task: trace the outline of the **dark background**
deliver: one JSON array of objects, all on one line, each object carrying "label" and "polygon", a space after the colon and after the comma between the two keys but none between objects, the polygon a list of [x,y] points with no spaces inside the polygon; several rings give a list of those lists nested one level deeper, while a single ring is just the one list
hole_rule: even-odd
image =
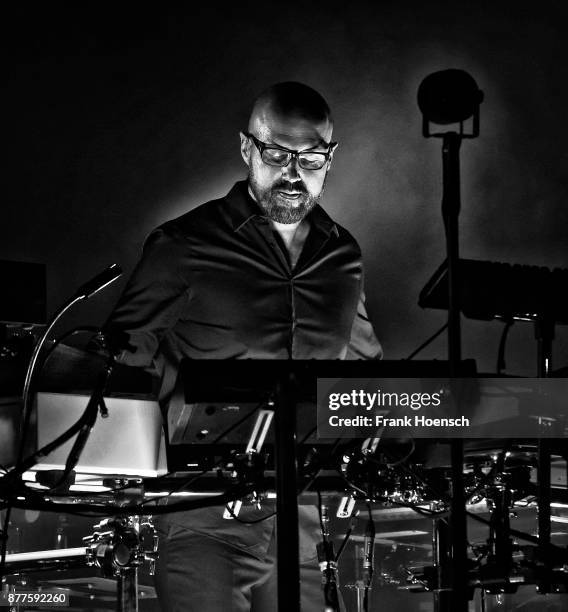
[{"label": "dark background", "polygon": [[[58,4],[3,10],[5,53],[8,63],[3,145],[8,158],[0,239],[0,258],[44,262],[48,265],[48,309],[51,314],[79,284],[113,261],[132,271],[147,233],[156,225],[226,191],[246,173],[239,152],[238,131],[245,126],[252,99],[267,85],[284,80],[300,80],[318,89],[330,103],[337,123],[334,138],[340,142],[324,199],[324,207],[359,240],[365,257],[368,309],[389,359],[402,358],[445,322],[445,313],[419,309],[417,294],[445,256],[440,207],[442,173],[440,140],[423,139],[416,94],[420,81],[432,71],[458,67],[471,73],[485,94],[479,139],[462,144],[461,254],[465,257],[551,267],[568,267],[567,229],[568,225],[566,42],[563,2],[524,3],[503,1],[484,4],[376,2],[239,2],[228,8],[212,1],[199,8],[172,9],[159,4],[95,3],[64,7]],[[501,324],[463,321],[464,356],[477,358],[480,371],[494,371]],[[519,323],[511,331],[507,354],[508,373],[535,374],[536,350],[532,325]],[[69,314],[62,327],[105,320],[127,277]],[[568,363],[568,334],[559,327],[555,347],[555,367]],[[444,358],[446,351],[445,337],[440,337],[422,356]]]}]

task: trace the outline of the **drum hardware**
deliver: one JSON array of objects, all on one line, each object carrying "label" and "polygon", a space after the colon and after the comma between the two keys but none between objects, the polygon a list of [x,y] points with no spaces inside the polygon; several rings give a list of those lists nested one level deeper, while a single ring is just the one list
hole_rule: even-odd
[{"label": "drum hardware", "polygon": [[[85,565],[99,568],[103,577],[117,579],[117,611],[122,612],[136,612],[138,608],[138,570],[144,563],[148,563],[150,576],[154,574],[156,561],[158,554],[158,538],[150,516],[117,516],[103,520],[93,527],[94,531],[83,539],[85,547],[72,549],[61,548],[51,551],[41,551],[37,553],[23,553],[7,555],[6,564],[7,571],[35,571],[53,568],[83,567]],[[117,476],[103,479],[104,486],[109,488],[113,506],[127,506],[133,503],[140,503],[144,498],[144,487],[142,478],[130,478]],[[58,538],[57,545],[63,544],[63,538]]]},{"label": "drum hardware", "polygon": [[[514,594],[522,584],[536,584],[538,592],[568,592],[568,550],[548,543],[544,549],[539,537],[521,533],[511,528],[510,519],[516,517],[515,503],[530,496],[533,487],[530,481],[530,467],[522,463],[507,464],[508,452],[494,458],[497,467],[490,481],[485,477],[475,494],[482,495],[490,512],[489,521],[470,515],[487,524],[489,532],[486,542],[480,545],[471,545],[476,559],[468,558],[467,587],[472,599],[473,590],[477,588],[490,595]],[[437,592],[443,588],[437,565],[409,569],[406,589]],[[529,545],[519,545],[516,540],[522,538],[535,542]],[[434,537],[434,546],[446,545]],[[547,591],[542,590],[544,584]]]},{"label": "drum hardware", "polygon": [[158,538],[150,517],[113,517],[102,521],[94,527],[94,532],[90,535],[83,538],[86,546],[87,565],[99,567],[104,578],[117,578],[117,611],[122,612],[136,612],[138,608],[138,569],[144,562],[149,562],[149,572],[152,576],[155,571],[155,565],[158,554]]},{"label": "drum hardware", "polygon": [[359,449],[343,456],[340,468],[350,490],[350,495],[354,500],[384,501],[398,504],[419,505],[429,503],[436,497],[443,497],[444,495],[435,496],[428,489],[431,484],[437,488],[438,482],[437,474],[434,478],[419,466],[415,466],[413,474],[390,466],[383,457],[375,458],[368,454],[364,454]]},{"label": "drum hardware", "polygon": [[117,611],[122,612],[136,612],[138,608],[138,569],[147,562],[150,575],[154,574],[156,560],[158,556],[158,537],[150,517],[128,517],[120,516],[103,520],[93,528],[93,533],[83,538],[85,547],[10,554],[6,557],[6,569],[17,574],[16,581],[3,582],[3,590],[17,589],[24,590],[28,584],[26,573],[43,571],[53,569],[65,569],[80,568],[85,566],[96,567],[100,570],[103,577],[117,579]]}]

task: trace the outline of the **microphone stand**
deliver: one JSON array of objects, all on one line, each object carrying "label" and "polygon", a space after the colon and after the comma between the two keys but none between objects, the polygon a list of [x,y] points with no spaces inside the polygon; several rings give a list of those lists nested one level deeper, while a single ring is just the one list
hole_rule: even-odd
[{"label": "microphone stand", "polygon": [[329,541],[329,516],[327,506],[321,505],[321,495],[318,493],[318,501],[320,516],[322,541],[316,545],[319,566],[322,576],[322,585],[324,597],[324,612],[340,612],[338,591],[337,584],[337,558],[335,554],[333,541]]}]

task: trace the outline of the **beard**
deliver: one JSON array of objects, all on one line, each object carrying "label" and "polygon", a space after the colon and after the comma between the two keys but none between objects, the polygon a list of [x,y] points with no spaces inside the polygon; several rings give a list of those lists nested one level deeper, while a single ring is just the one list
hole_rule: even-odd
[{"label": "beard", "polygon": [[[248,180],[250,188],[257,202],[266,215],[273,221],[284,224],[290,224],[297,223],[303,220],[319,201],[324,191],[324,186],[316,197],[308,192],[304,184],[299,182],[291,183],[284,180],[279,180],[268,188],[261,187],[251,172],[249,172]],[[287,191],[300,192],[298,198],[293,200],[288,200],[278,192],[281,191]]]}]

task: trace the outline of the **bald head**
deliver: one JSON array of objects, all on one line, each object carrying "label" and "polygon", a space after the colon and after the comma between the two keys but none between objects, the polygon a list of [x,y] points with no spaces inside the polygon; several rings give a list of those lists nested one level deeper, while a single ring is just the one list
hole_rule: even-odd
[{"label": "bald head", "polygon": [[318,144],[326,145],[331,141],[333,122],[328,104],[320,94],[312,88],[301,83],[289,81],[273,85],[261,93],[254,102],[248,125],[248,131],[262,140],[277,137],[284,134],[294,137],[308,137],[322,141]]}]

